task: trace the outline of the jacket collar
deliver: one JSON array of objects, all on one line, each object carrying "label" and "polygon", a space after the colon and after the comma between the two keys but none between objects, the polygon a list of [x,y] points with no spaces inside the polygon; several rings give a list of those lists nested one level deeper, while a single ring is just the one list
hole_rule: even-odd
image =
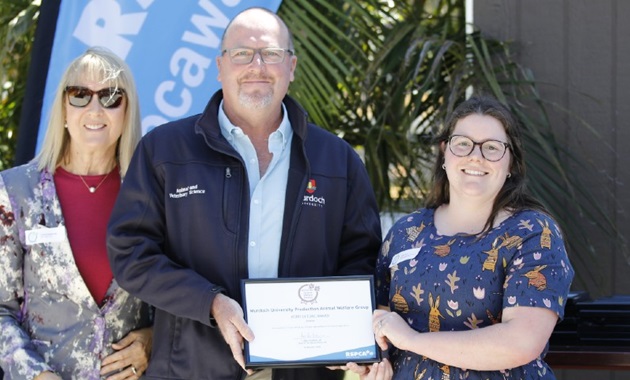
[{"label": "jacket collar", "polygon": [[[218,116],[220,104],[223,98],[223,94],[222,90],[218,90],[211,98],[203,112],[200,116],[195,125],[195,132],[203,135],[208,143],[213,146],[212,141],[222,138],[218,120]],[[288,116],[294,133],[303,141],[307,138],[307,123],[308,116],[305,110],[294,99],[287,95],[283,100],[283,102],[287,110]]]}]

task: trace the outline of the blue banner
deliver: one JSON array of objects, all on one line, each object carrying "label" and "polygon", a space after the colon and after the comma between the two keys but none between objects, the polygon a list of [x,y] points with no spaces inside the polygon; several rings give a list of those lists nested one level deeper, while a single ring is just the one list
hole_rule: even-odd
[{"label": "blue banner", "polygon": [[98,0],[83,1],[67,0],[61,2],[46,84],[36,150],[39,151],[48,119],[48,114],[57,86],[67,65],[90,46],[102,46],[111,50],[124,59],[132,70],[139,91],[143,134],[155,127],[166,122],[201,112],[212,94],[220,87],[217,77],[216,58],[219,54],[221,36],[230,19],[244,9],[254,6],[264,7],[276,12],[282,0]]}]

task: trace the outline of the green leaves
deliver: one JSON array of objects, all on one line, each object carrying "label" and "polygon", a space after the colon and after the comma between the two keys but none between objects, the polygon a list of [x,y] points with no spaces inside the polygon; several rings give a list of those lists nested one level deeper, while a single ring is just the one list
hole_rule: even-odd
[{"label": "green leaves", "polygon": [[[602,277],[587,230],[574,215],[583,215],[596,222],[594,227],[614,239],[618,234],[615,224],[604,214],[603,208],[580,182],[576,174],[569,171],[566,162],[579,161],[578,157],[564,150],[555,139],[545,108],[550,105],[538,95],[533,74],[513,61],[508,44],[483,38],[478,31],[471,34],[465,33],[464,2],[460,0],[404,1],[391,2],[352,0],[340,1],[284,0],[279,12],[294,32],[300,59],[291,92],[309,112],[313,121],[343,137],[362,153],[381,209],[385,211],[409,211],[422,205],[430,182],[436,147],[433,140],[447,114],[471,91],[487,93],[508,104],[521,123],[528,170],[530,191],[544,203],[561,224],[572,259],[584,270],[578,273],[578,282],[595,294]],[[574,208],[566,210],[567,202]]]},{"label": "green leaves", "polygon": [[[567,162],[588,166],[556,141],[545,108],[555,106],[539,96],[533,74],[513,61],[508,45],[483,38],[480,33],[465,34],[464,0],[283,0],[279,12],[294,35],[298,66],[290,94],[301,102],[314,122],[344,138],[363,155],[382,211],[409,211],[422,205],[429,185],[436,147],[432,141],[446,115],[472,90],[486,92],[511,105],[522,125],[530,189],[549,209],[560,222],[573,261],[579,264],[578,281],[594,295],[603,275],[589,237],[593,235],[575,216],[595,221],[589,228],[602,232],[601,236],[622,240],[615,225],[603,211],[603,207],[579,181],[577,174],[568,170]],[[24,0],[0,0],[0,95],[0,169],[8,168],[12,163],[27,72],[40,3]],[[593,138],[600,138],[587,124],[578,120],[577,124],[593,133]],[[573,205],[568,211],[565,204]]]},{"label": "green leaves", "polygon": [[0,171],[11,166],[15,152],[22,102],[25,92],[28,67],[30,62],[30,53],[34,37],[39,5],[30,1],[18,0],[11,1],[1,0],[0,5],[0,41],[4,41],[0,47]]}]

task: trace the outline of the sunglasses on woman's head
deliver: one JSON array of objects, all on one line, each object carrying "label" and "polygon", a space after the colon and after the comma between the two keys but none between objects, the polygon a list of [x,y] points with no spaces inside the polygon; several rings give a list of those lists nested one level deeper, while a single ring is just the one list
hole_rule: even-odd
[{"label": "sunglasses on woman's head", "polygon": [[102,89],[97,91],[93,91],[88,88],[79,86],[67,86],[65,89],[70,105],[80,108],[87,106],[95,93],[98,97],[99,102],[103,108],[110,109],[119,107],[125,94],[124,89],[112,87]]}]

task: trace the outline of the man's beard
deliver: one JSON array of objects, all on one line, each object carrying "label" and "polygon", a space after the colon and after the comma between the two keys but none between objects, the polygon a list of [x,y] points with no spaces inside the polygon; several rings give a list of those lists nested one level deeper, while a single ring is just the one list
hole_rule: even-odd
[{"label": "man's beard", "polygon": [[239,101],[241,105],[247,108],[252,109],[262,109],[268,106],[272,103],[273,97],[272,93],[261,94],[257,93],[251,94],[245,94],[239,91]]}]

